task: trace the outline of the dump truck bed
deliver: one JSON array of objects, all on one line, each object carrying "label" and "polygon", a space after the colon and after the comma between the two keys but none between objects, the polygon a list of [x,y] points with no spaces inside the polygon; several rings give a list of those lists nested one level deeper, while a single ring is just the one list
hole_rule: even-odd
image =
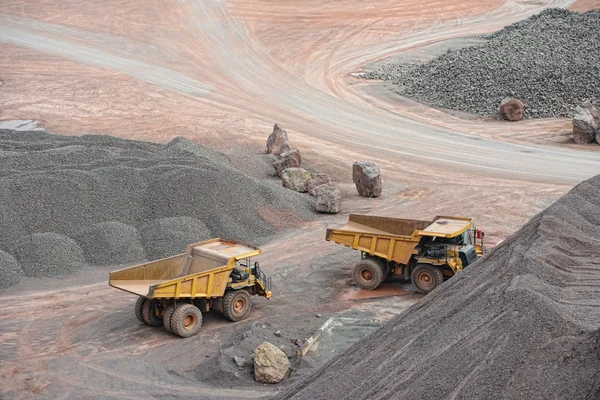
[{"label": "dump truck bed", "polygon": [[213,239],[208,241],[190,245],[185,253],[116,271],[110,273],[109,280],[110,286],[141,296],[149,298],[176,298],[217,297],[222,296],[230,280],[229,276],[237,261],[246,258],[256,255],[261,253],[259,248],[243,243],[229,240]]}]

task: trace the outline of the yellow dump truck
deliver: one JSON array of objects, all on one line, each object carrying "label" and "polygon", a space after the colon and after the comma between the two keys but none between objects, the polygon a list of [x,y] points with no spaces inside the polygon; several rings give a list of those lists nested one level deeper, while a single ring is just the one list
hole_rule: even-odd
[{"label": "yellow dump truck", "polygon": [[261,253],[259,248],[241,242],[217,238],[211,240],[189,245],[186,253],[180,254],[167,258],[111,272],[109,276],[109,285],[139,296],[135,306],[135,314],[140,321],[152,326],[163,326],[166,330],[182,337],[190,337],[198,332],[202,323],[202,313],[214,309],[218,310],[228,319],[235,322],[246,318],[251,309],[251,295],[258,295],[271,298],[271,280],[261,271],[258,263],[251,264],[250,258]]},{"label": "yellow dump truck", "polygon": [[348,222],[343,228],[327,230],[326,239],[361,251],[361,261],[355,265],[353,275],[354,282],[363,289],[374,290],[390,276],[395,275],[410,279],[418,291],[428,293],[444,282],[443,281],[474,262],[483,255],[483,243],[484,233],[475,227],[471,218],[438,216],[431,221],[403,219],[364,215],[351,214]]}]

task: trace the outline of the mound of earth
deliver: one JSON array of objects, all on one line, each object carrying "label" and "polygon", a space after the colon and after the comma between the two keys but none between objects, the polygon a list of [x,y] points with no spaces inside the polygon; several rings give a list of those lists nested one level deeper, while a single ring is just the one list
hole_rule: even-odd
[{"label": "mound of earth", "polygon": [[0,290],[8,288],[21,282],[25,277],[25,276],[17,260],[12,256],[6,252],[0,251]]},{"label": "mound of earth", "polygon": [[[189,242],[214,237],[225,237],[259,244],[266,237],[276,232],[276,227],[261,218],[267,209],[277,213],[296,216],[296,220],[313,218],[312,199],[285,189],[275,180],[251,178],[233,165],[225,155],[180,137],[166,145],[121,139],[103,135],[61,136],[38,131],[22,132],[0,129],[0,220],[3,228],[0,232],[0,249],[15,256],[27,276],[58,276],[79,269],[80,258],[76,260],[77,268],[69,267],[73,253],[82,253],[74,238],[82,246],[87,261],[93,264],[118,264],[141,261],[145,258],[164,257],[182,251]],[[51,263],[41,267],[37,260],[44,255],[31,241],[41,238],[37,234],[51,234],[60,239]],[[278,228],[285,225],[287,221],[278,221]],[[26,251],[34,251],[31,261]]]},{"label": "mound of earth", "polygon": [[7,247],[7,252],[14,255],[25,275],[29,277],[60,277],[81,270],[85,264],[85,258],[82,250],[74,240],[64,235],[51,232],[45,233],[37,233],[19,238]]},{"label": "mound of earth", "polygon": [[479,399],[599,399],[600,393],[600,266],[597,259],[600,240],[600,175],[582,183],[538,215],[481,260],[442,285],[404,313],[396,317],[379,330],[362,340],[314,374],[280,395],[277,399],[385,399],[392,398],[439,399],[456,398]]},{"label": "mound of earth", "polygon": [[97,223],[76,236],[77,241],[84,251],[87,262],[94,265],[113,265],[129,263],[145,259],[145,253],[137,229],[132,226],[117,222]]},{"label": "mound of earth", "polygon": [[502,100],[506,97],[513,97],[525,102],[524,118],[571,116],[572,111],[585,100],[600,101],[600,69],[598,65],[598,55],[600,36],[600,10],[594,10],[584,13],[555,8],[546,10],[523,21],[516,23],[485,37],[486,42],[454,51],[450,51],[433,60],[420,64],[388,64],[364,76],[397,82],[399,94],[439,107],[486,115],[497,115]]}]

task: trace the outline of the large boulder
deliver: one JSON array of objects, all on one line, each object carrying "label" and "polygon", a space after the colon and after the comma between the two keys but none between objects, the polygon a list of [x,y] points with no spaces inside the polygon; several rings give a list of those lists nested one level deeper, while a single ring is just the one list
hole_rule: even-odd
[{"label": "large boulder", "polygon": [[25,277],[25,276],[20,266],[15,258],[6,252],[0,251],[0,290],[2,290],[15,285],[21,282]]},{"label": "large boulder", "polygon": [[306,170],[302,168],[287,168],[281,172],[282,184],[285,188],[293,190],[299,192],[306,192],[308,189],[308,183],[311,178],[311,174]]},{"label": "large boulder", "polygon": [[524,103],[518,99],[512,98],[507,97],[501,101],[500,112],[505,119],[511,121],[518,121],[522,119],[522,115],[524,111]]},{"label": "large boulder", "polygon": [[380,197],[382,190],[382,182],[379,169],[375,163],[371,162],[358,161],[353,164],[353,180],[357,188],[359,194],[364,197]]},{"label": "large boulder", "polygon": [[279,127],[277,123],[274,125],[273,132],[269,136],[267,140],[267,151],[269,154],[280,155],[283,153],[292,149],[292,146],[288,139],[287,132]]},{"label": "large boulder", "polygon": [[46,233],[38,233],[23,237],[18,239],[9,245],[5,250],[16,258],[20,265],[25,275],[29,277],[58,277],[67,275],[81,270],[85,265],[85,258],[82,250],[74,240],[64,235],[51,232]]},{"label": "large boulder", "polygon": [[296,168],[300,167],[301,163],[301,159],[300,152],[297,148],[292,148],[291,150],[281,153],[279,157],[273,164],[278,176],[281,176],[282,170],[289,168]]},{"label": "large boulder", "polygon": [[87,261],[92,264],[97,265],[108,265],[123,264],[135,262],[139,262],[145,259],[145,254],[140,235],[135,227],[118,222],[112,221],[110,222],[98,223],[84,230],[75,238],[83,250]]},{"label": "large boulder", "polygon": [[573,114],[573,134],[574,142],[578,144],[588,144],[596,142],[596,137],[598,133],[598,127],[589,109],[581,107],[577,107]]},{"label": "large boulder", "polygon": [[340,190],[336,187],[328,184],[324,184],[317,187],[315,197],[316,197],[315,208],[318,212],[329,213],[339,213],[341,208],[341,194]]},{"label": "large boulder", "polygon": [[327,185],[331,183],[331,181],[328,175],[323,173],[314,173],[316,174],[311,174],[311,178],[308,183],[308,192],[312,197],[316,196],[316,188],[322,185]]},{"label": "large boulder", "polygon": [[256,382],[273,384],[281,382],[288,375],[290,368],[290,363],[285,353],[280,349],[274,345],[268,342],[264,342],[257,347],[254,353],[254,373]]}]

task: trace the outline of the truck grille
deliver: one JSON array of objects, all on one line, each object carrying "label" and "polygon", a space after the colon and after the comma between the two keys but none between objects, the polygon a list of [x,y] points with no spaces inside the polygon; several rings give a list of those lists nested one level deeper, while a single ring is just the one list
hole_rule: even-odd
[{"label": "truck grille", "polygon": [[459,253],[460,258],[462,262],[463,268],[473,263],[478,259],[475,247],[472,245],[467,245],[460,248]]}]

